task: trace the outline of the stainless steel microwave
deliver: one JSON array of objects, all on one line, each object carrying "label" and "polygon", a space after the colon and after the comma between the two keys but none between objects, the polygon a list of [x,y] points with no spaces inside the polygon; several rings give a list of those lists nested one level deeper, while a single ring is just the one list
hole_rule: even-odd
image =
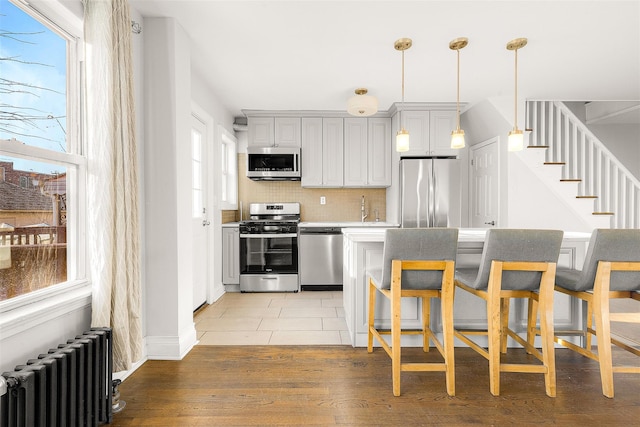
[{"label": "stainless steel microwave", "polygon": [[301,152],[300,148],[292,147],[247,147],[246,163],[247,177],[253,180],[301,180],[301,175],[300,167],[301,161]]}]

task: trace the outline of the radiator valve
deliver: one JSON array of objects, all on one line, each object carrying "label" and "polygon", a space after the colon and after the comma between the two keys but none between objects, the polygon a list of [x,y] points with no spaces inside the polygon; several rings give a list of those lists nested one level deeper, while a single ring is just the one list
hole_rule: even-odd
[{"label": "radiator valve", "polygon": [[112,381],[112,413],[118,413],[123,410],[126,405],[126,401],[120,400],[120,393],[118,388],[122,381],[120,379],[116,379]]}]

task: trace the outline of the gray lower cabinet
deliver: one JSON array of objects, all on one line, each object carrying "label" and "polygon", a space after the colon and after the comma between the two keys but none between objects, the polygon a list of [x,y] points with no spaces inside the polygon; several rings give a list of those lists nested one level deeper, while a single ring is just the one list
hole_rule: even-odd
[{"label": "gray lower cabinet", "polygon": [[239,232],[239,228],[237,227],[222,227],[222,234],[223,241],[222,246],[222,282],[226,285],[239,285],[240,266],[239,253],[240,249]]}]

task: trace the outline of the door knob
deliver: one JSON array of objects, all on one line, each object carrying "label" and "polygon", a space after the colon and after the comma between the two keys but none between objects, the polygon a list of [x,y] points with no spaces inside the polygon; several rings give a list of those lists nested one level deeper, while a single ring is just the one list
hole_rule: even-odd
[{"label": "door knob", "polygon": [[206,220],[203,220],[202,223],[203,226],[207,226],[210,225],[210,221]]},{"label": "door knob", "polygon": [[497,223],[493,220],[489,222],[485,222],[484,224],[495,226],[496,224]]}]

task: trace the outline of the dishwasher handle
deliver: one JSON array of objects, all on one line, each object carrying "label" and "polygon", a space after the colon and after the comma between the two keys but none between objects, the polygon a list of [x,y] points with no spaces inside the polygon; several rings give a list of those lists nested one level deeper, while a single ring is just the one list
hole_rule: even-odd
[{"label": "dishwasher handle", "polygon": [[299,228],[299,233],[302,235],[314,235],[321,234],[328,235],[326,234],[333,235],[342,234],[342,229],[339,227],[310,227],[306,228],[304,227]]}]

